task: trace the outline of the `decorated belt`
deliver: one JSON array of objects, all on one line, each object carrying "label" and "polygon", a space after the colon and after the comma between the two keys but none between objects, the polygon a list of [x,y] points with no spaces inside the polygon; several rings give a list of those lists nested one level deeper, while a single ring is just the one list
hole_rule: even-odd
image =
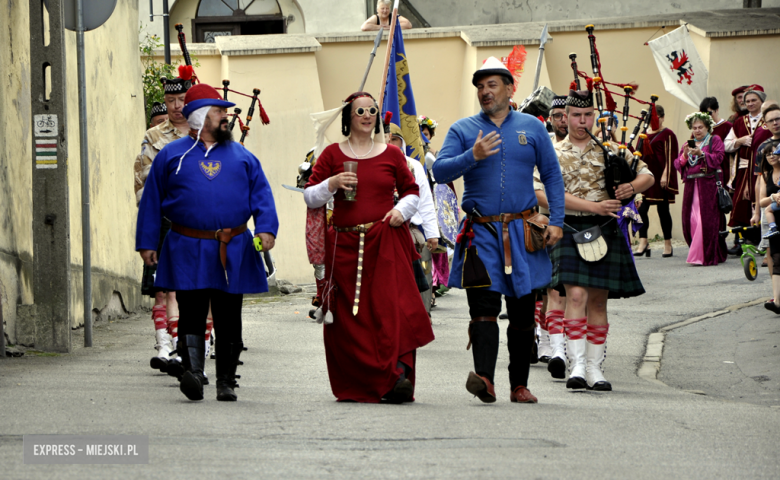
[{"label": "decorated belt", "polygon": [[372,222],[352,227],[334,227],[337,232],[359,232],[359,239],[358,262],[357,270],[356,287],[352,313],[355,317],[358,313],[359,307],[360,293],[362,280],[363,262],[364,252],[365,236],[366,232],[380,222]]},{"label": "decorated belt", "polygon": [[368,223],[351,227],[333,227],[339,232],[358,232],[365,233],[378,222],[371,222]]},{"label": "decorated belt", "polygon": [[687,176],[686,179],[706,178],[710,178],[715,176],[714,172],[710,173],[698,173],[692,174]]},{"label": "decorated belt", "polygon": [[505,274],[512,274],[511,243],[509,229],[509,223],[519,219],[526,220],[537,214],[534,208],[518,213],[507,213],[498,215],[478,217],[472,217],[471,220],[475,223],[483,223],[502,222],[502,235],[504,255],[504,266]]},{"label": "decorated belt", "polygon": [[226,280],[229,284],[226,268],[227,256],[227,245],[234,237],[244,233],[247,229],[247,223],[236,227],[213,230],[200,230],[183,226],[172,222],[171,230],[181,235],[193,238],[211,240],[215,240],[219,242],[219,255],[225,273]]}]

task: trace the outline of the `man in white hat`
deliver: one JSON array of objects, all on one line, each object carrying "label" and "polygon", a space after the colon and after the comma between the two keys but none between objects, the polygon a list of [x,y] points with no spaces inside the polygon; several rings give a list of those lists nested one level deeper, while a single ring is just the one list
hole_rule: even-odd
[{"label": "man in white hat", "polygon": [[[445,183],[464,177],[463,210],[469,215],[463,223],[449,281],[449,287],[466,288],[471,318],[469,329],[475,368],[468,376],[466,389],[485,403],[495,402],[494,375],[499,343],[498,316],[501,310],[502,295],[506,298],[508,316],[507,343],[510,358],[509,373],[512,402],[537,403],[527,387],[531,352],[534,339],[535,290],[543,288],[550,282],[552,267],[545,248],[526,244],[524,232],[528,220],[536,215],[537,200],[534,192],[533,171],[537,167],[546,191],[550,208],[549,226],[544,233],[548,245],[554,244],[561,238],[564,213],[564,189],[559,165],[552,143],[543,123],[533,116],[510,109],[509,100],[513,92],[514,77],[499,59],[492,57],[472,76],[482,110],[476,115],[457,121],[449,131],[433,169],[436,180]],[[464,273],[464,261],[468,268],[473,259],[466,263],[465,246],[475,247],[489,277],[483,286],[472,284]],[[470,257],[474,249],[468,248]]]}]

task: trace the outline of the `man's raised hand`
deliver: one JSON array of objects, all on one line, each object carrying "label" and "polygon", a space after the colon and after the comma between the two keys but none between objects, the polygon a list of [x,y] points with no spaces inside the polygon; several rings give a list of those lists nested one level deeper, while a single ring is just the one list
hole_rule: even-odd
[{"label": "man's raised hand", "polygon": [[483,137],[483,132],[480,130],[477,138],[473,147],[473,154],[477,162],[484,159],[499,152],[498,145],[502,144],[502,141],[497,131],[489,133]]}]

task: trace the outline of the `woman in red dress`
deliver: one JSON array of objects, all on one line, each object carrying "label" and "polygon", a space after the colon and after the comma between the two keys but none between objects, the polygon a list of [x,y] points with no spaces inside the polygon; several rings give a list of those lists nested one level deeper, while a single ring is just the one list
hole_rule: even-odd
[{"label": "woman in red dress", "polygon": [[[400,150],[374,141],[373,135],[379,132],[379,110],[372,96],[364,92],[357,92],[346,99],[342,114],[342,133],[348,140],[328,146],[317,160],[303,196],[309,208],[320,208],[333,196],[334,206],[331,224],[325,235],[326,292],[322,301],[325,313],[324,340],[331,388],[338,401],[377,403],[384,400],[395,403],[414,401],[415,350],[434,340],[432,328],[417,288],[411,262],[418,258],[406,222],[415,213],[419,199],[419,189]],[[357,174],[346,172],[343,164],[348,161],[358,162]],[[349,201],[344,193],[356,190],[355,201]],[[394,190],[399,196],[398,204],[394,205]]]}]

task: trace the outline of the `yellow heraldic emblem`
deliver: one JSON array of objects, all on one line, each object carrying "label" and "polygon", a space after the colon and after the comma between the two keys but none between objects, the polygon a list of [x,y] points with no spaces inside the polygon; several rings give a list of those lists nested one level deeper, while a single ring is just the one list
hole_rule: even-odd
[{"label": "yellow heraldic emblem", "polygon": [[415,115],[409,115],[403,110],[408,101],[406,94],[407,85],[405,78],[410,72],[406,56],[407,55],[398,53],[402,60],[396,62],[396,76],[398,88],[399,104],[400,115],[399,124],[402,130],[406,143],[411,149],[411,153],[410,157],[422,162],[424,161],[424,156],[423,143],[420,128]]},{"label": "yellow heraldic emblem", "polygon": [[212,180],[218,176],[221,171],[222,167],[221,161],[213,161],[201,160],[199,162],[199,166],[202,173],[210,180]]}]

